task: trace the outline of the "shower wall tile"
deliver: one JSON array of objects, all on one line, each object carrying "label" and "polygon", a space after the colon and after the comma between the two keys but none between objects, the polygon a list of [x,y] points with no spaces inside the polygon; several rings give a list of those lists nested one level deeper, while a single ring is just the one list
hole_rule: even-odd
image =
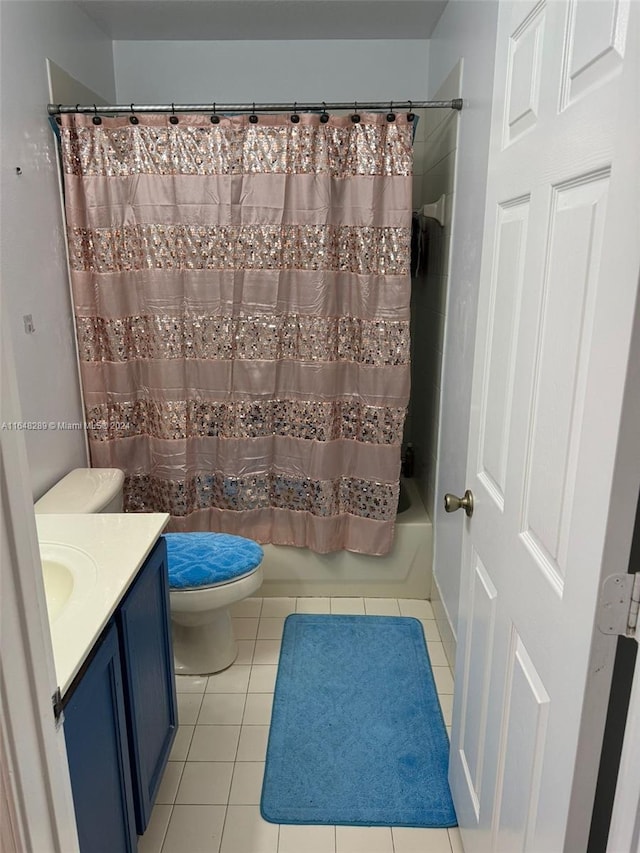
[{"label": "shower wall tile", "polygon": [[[412,282],[412,358],[414,367],[412,377],[412,394],[406,440],[413,442],[416,459],[416,476],[419,490],[428,512],[432,517],[437,497],[435,493],[442,370],[447,307],[448,278],[452,227],[451,216],[454,202],[456,159],[459,113],[435,110],[427,111],[424,122],[424,144],[422,185],[420,195],[422,204],[434,202],[444,194],[447,202],[444,228],[440,228],[434,224],[428,226],[428,262],[426,272]],[[458,98],[460,90],[460,67],[456,66],[434,96],[439,99]]]},{"label": "shower wall tile", "polygon": [[415,128],[415,142],[423,142],[426,138],[428,122],[428,117],[429,113],[437,112],[438,111],[422,109],[413,110],[418,117],[418,122]]},{"label": "shower wall tile", "polygon": [[412,181],[412,201],[413,209],[416,209],[420,207],[422,203],[420,200],[422,198],[423,176],[422,174],[414,174]]},{"label": "shower wall tile", "polygon": [[425,203],[436,201],[443,195],[449,194],[453,191],[455,164],[455,151],[450,151],[436,164],[430,167],[423,175],[423,187],[422,191]]}]

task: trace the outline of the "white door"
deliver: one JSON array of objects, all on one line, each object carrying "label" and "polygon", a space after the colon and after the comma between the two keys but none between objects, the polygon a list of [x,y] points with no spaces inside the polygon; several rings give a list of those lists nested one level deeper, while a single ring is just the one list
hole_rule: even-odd
[{"label": "white door", "polygon": [[476,498],[473,518],[460,517],[465,527],[450,778],[466,851],[560,853],[564,850],[595,611],[601,576],[638,282],[638,218],[637,149],[629,138],[639,111],[637,80],[629,70],[637,54],[637,4],[617,0],[543,0],[536,2],[500,2],[486,211],[466,485]]}]

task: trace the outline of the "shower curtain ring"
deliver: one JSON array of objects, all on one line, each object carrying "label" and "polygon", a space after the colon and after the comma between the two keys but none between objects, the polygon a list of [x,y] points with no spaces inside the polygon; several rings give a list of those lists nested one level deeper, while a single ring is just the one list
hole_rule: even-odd
[{"label": "shower curtain ring", "polygon": [[323,111],[320,117],[320,121],[323,123],[327,123],[329,120],[329,116],[327,112],[326,105],[327,104],[323,101],[322,103],[323,107]]},{"label": "shower curtain ring", "polygon": [[221,121],[219,117],[216,113],[216,104],[217,103],[213,102],[213,114],[210,118],[210,119],[213,124],[217,124]]},{"label": "shower curtain ring", "polygon": [[409,112],[408,112],[406,117],[408,122],[412,123],[415,119],[415,115],[412,111],[412,101],[410,100],[408,101],[409,105]]},{"label": "shower curtain ring", "polygon": [[352,122],[356,124],[360,122],[360,116],[357,112],[357,101],[354,101],[354,112],[351,117]]},{"label": "shower curtain ring", "polygon": [[249,120],[252,124],[256,124],[258,121],[258,117],[255,112],[255,102],[253,102],[253,111],[251,115],[249,116]]},{"label": "shower curtain ring", "polygon": [[393,111],[393,101],[390,101],[389,113],[388,113],[386,117],[388,122],[394,122],[396,118],[396,116],[394,112]]},{"label": "shower curtain ring", "polygon": [[80,104],[76,104],[75,109],[76,114],[77,114],[81,111],[79,110]]},{"label": "shower curtain ring", "polygon": [[134,114],[134,105],[132,102],[130,106],[131,114],[129,118],[130,122],[130,123],[136,125],[139,123],[139,119]]},{"label": "shower curtain ring", "polygon": [[94,115],[92,119],[93,124],[95,125],[99,125],[102,123],[102,119],[97,115],[97,107],[95,103],[94,102],[93,108],[94,106]]},{"label": "shower curtain ring", "polygon": [[300,117],[297,113],[297,102],[294,102],[294,109],[293,113],[290,117],[292,123],[299,123],[300,119]]},{"label": "shower curtain ring", "polygon": [[170,123],[175,124],[173,125],[178,124],[179,120],[177,116],[175,114],[175,106],[173,102],[172,103],[172,114],[169,119]]}]

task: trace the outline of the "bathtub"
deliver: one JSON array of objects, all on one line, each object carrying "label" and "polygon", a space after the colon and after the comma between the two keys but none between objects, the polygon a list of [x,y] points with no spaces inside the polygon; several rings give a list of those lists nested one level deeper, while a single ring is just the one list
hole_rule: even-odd
[{"label": "bathtub", "polygon": [[391,552],[383,557],[373,557],[344,551],[327,554],[317,554],[308,550],[288,546],[264,545],[264,557],[262,565],[264,579],[260,594],[266,596],[349,596],[429,599],[431,592],[432,566],[432,523],[421,500],[415,481],[403,480],[401,484],[401,496],[395,529],[394,543]]}]

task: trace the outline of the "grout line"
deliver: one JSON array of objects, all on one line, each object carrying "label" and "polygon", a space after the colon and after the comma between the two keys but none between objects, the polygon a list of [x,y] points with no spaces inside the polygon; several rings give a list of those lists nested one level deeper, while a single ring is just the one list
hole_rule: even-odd
[{"label": "grout line", "polygon": [[450,853],[454,853],[453,848],[453,846],[451,838],[451,834],[448,828],[447,831],[447,836],[450,848]]},{"label": "grout line", "polygon": [[[222,847],[224,832],[226,825],[226,821],[228,813],[228,801],[225,807],[225,811],[223,820],[222,825],[222,829],[220,837],[220,840],[217,851],[212,851],[212,853],[219,853]],[[230,790],[229,795],[230,797]]]},{"label": "grout line", "polygon": [[171,821],[173,815],[174,805],[171,805],[170,808],[169,820],[168,820],[158,849],[158,853],[162,853],[168,833],[168,831]]},{"label": "grout line", "polygon": [[197,726],[197,722],[193,724],[193,730],[190,738],[189,741],[186,752],[185,763],[189,760],[188,759],[191,747],[192,742],[195,735],[195,731]]}]

